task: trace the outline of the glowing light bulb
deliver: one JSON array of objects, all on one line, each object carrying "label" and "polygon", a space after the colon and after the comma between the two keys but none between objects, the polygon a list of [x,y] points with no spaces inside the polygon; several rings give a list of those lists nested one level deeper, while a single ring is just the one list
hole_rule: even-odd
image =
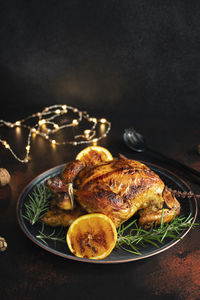
[{"label": "glowing light bulb", "polygon": [[46,123],[46,120],[43,119],[38,122],[40,126],[41,125],[42,125]]},{"label": "glowing light bulb", "polygon": [[106,125],[107,120],[104,118],[103,118],[99,120],[101,124],[100,123],[100,128],[101,134],[102,136],[105,131]]},{"label": "glowing light bulb", "polygon": [[95,118],[90,118],[88,119],[90,122],[97,123],[97,119]]},{"label": "glowing light bulb", "polygon": [[85,131],[84,129],[84,134],[86,138],[89,138],[91,131],[92,130],[87,129]]},{"label": "glowing light bulb", "polygon": [[54,140],[51,141],[52,144],[56,144],[56,141]]},{"label": "glowing light bulb", "polygon": [[26,148],[26,149],[29,153],[30,149],[30,145],[27,145]]},{"label": "glowing light bulb", "polygon": [[6,146],[5,145],[7,144],[7,142],[3,140],[1,141],[2,145]]},{"label": "glowing light bulb", "polygon": [[108,121],[104,118],[103,118],[99,120],[101,121],[100,122],[103,124],[104,124]]},{"label": "glowing light bulb", "polygon": [[92,141],[94,146],[96,146],[98,141],[98,138],[94,138]]},{"label": "glowing light bulb", "polygon": [[72,122],[73,127],[74,126],[77,126],[79,123],[77,119],[74,119]]},{"label": "glowing light bulb", "polygon": [[56,124],[54,124],[54,128],[57,129],[59,129],[59,126]]},{"label": "glowing light bulb", "polygon": [[62,112],[60,111],[62,110],[59,109],[55,110],[56,115],[57,114],[60,114]]},{"label": "glowing light bulb", "polygon": [[22,122],[19,121],[15,122],[16,127],[17,126],[20,126],[22,124],[20,123]]}]

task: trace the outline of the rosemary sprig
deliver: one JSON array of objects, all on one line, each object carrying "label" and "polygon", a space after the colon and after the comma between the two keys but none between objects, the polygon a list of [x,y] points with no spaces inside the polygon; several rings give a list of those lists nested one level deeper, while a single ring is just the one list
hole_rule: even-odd
[{"label": "rosemary sprig", "polygon": [[191,191],[183,191],[175,190],[171,188],[167,187],[167,188],[172,194],[173,195],[175,196],[183,199],[187,198],[191,199],[189,198],[195,198],[200,199],[200,194],[196,194]]},{"label": "rosemary sprig", "polygon": [[27,196],[29,196],[29,200],[25,203],[24,204],[25,208],[25,212],[23,216],[26,219],[32,224],[30,225],[34,225],[39,219],[49,208],[50,204],[48,200],[52,197],[52,193],[49,188],[42,184],[39,185],[38,185],[33,189],[32,193]]},{"label": "rosemary sprig", "polygon": [[[183,230],[192,226],[199,225],[196,223],[191,224],[193,219],[190,214],[188,217],[180,216],[175,218],[169,223],[164,224],[161,220],[161,225],[156,227],[152,226],[148,231],[142,228],[137,225],[137,221],[135,220],[127,225],[126,226],[122,224],[119,228],[118,231],[117,247],[137,255],[141,255],[140,247],[144,247],[148,244],[152,244],[154,246],[158,248],[163,244],[164,240],[168,238],[177,239],[181,239],[180,234]],[[127,234],[127,230],[132,227]]]},{"label": "rosemary sprig", "polygon": [[44,223],[42,223],[42,228],[39,232],[39,233],[40,234],[35,237],[40,240],[45,244],[48,245],[48,242],[47,244],[46,240],[50,240],[54,242],[54,246],[56,247],[56,242],[61,242],[65,243],[66,241],[66,231],[65,233],[62,226],[58,232],[57,233],[55,229],[50,233],[45,233],[44,228]]},{"label": "rosemary sprig", "polygon": [[[118,236],[116,246],[117,247],[137,255],[141,255],[140,247],[144,247],[149,244],[150,244],[158,248],[163,244],[164,240],[168,238],[175,239],[181,239],[180,233],[191,226],[195,226],[200,224],[192,223],[193,218],[191,217],[191,213],[188,217],[182,216],[174,217],[172,221],[169,223],[164,224],[163,219],[163,214],[162,214],[160,226],[152,226],[148,231],[138,226],[136,219],[128,224],[126,225],[122,224],[118,230]],[[39,184],[33,189],[32,193],[28,195],[29,199],[26,203],[24,203],[25,208],[25,212],[23,216],[26,219],[33,225],[37,222],[40,218],[49,208],[50,204],[49,200],[52,196],[52,193],[48,187],[43,184]],[[56,242],[66,242],[66,233],[61,226],[59,231],[55,229],[50,233],[45,233],[44,227],[44,223],[42,223],[42,227],[39,233],[36,237],[37,239],[41,240],[44,244],[48,245],[47,241],[53,241],[56,247]],[[179,192],[178,196],[184,197],[187,195],[184,193],[180,194]],[[191,194],[191,198],[195,195]]]}]

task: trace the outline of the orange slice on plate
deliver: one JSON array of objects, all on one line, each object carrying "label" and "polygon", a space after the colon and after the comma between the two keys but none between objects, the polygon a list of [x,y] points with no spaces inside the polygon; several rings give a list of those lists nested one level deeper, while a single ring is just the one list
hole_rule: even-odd
[{"label": "orange slice on plate", "polygon": [[85,148],[81,151],[80,151],[76,157],[76,160],[80,160],[86,162],[87,165],[94,165],[112,160],[113,160],[113,157],[109,150],[103,147],[99,146],[90,146]]},{"label": "orange slice on plate", "polygon": [[108,256],[112,251],[116,244],[117,238],[117,231],[115,226],[111,219],[105,215],[100,213],[90,214],[84,215],[78,218],[70,225],[66,238],[67,244],[70,250],[75,256],[83,258],[94,259],[102,259]]}]

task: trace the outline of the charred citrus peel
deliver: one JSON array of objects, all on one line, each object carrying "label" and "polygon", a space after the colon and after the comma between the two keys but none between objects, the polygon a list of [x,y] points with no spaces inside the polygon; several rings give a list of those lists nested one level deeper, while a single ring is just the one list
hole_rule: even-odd
[{"label": "charred citrus peel", "polygon": [[83,258],[94,259],[102,259],[108,256],[116,245],[117,237],[117,233],[116,228],[114,224],[110,218],[103,214],[97,213],[92,214],[88,214],[77,218],[70,226],[66,238],[67,244],[70,250],[75,256]]},{"label": "charred citrus peel", "polygon": [[76,157],[76,160],[80,160],[85,162],[88,165],[94,165],[112,160],[113,160],[113,157],[111,153],[106,148],[99,146],[90,146],[85,148],[81,151],[80,151]]}]

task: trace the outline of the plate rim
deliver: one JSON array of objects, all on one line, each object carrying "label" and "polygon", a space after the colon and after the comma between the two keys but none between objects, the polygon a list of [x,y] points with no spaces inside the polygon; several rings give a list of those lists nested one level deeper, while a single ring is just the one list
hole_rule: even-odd
[{"label": "plate rim", "polygon": [[[28,238],[34,243],[38,246],[50,253],[57,255],[66,259],[83,262],[89,263],[100,264],[116,264],[137,261],[153,256],[157,255],[167,250],[175,245],[183,239],[188,233],[192,229],[192,225],[195,221],[197,217],[198,211],[198,205],[196,197],[193,198],[195,210],[192,222],[190,227],[182,234],[180,239],[174,240],[166,246],[161,248],[156,251],[144,255],[131,258],[124,259],[106,260],[97,260],[93,259],[81,258],[71,255],[63,253],[43,244],[35,238],[33,234],[28,231],[27,227],[23,226],[21,220],[22,216],[20,216],[20,201],[28,189],[32,186],[35,181],[39,180],[39,178],[43,177],[47,174],[52,172],[57,169],[59,170],[67,164],[63,163],[55,166],[39,174],[30,181],[23,189],[18,198],[16,205],[16,210],[18,223],[21,229]],[[140,162],[145,164],[149,167],[153,167],[157,168],[162,172],[166,172],[173,180],[173,177],[177,178],[180,182],[184,184],[187,189],[192,192],[192,189],[186,181],[170,170],[166,169],[163,167],[153,163],[141,161],[137,160]]]}]

